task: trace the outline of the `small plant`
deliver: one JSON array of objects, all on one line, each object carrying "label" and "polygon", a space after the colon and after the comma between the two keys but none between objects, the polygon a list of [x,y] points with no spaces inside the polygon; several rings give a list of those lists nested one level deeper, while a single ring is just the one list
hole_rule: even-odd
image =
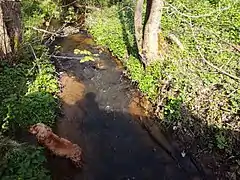
[{"label": "small plant", "polygon": [[94,57],[92,56],[85,56],[84,58],[80,60],[80,63],[82,63],[90,61],[95,61]]},{"label": "small plant", "polygon": [[77,18],[75,11],[74,13],[74,8],[73,7],[69,7],[65,15],[64,19],[65,23],[71,23],[76,22]]},{"label": "small plant", "polygon": [[89,55],[89,56],[93,54],[89,51],[87,50],[84,50],[74,49],[74,54],[79,55]]},{"label": "small plant", "polygon": [[43,167],[44,163],[46,163],[46,159],[44,156],[44,152],[42,148],[37,148],[33,146],[23,146],[19,149],[16,149],[12,151],[8,152],[7,163],[3,168],[2,166],[1,176],[0,178],[3,180],[11,180],[15,179],[22,180],[28,179],[30,180],[43,179],[50,180],[50,172]]},{"label": "small plant", "polygon": [[166,119],[170,122],[175,122],[180,120],[181,116],[181,106],[183,101],[182,98],[178,97],[177,98],[173,97],[170,97],[167,102],[165,106],[164,107],[164,113],[166,117]]},{"label": "small plant", "polygon": [[215,135],[217,147],[222,150],[229,147],[227,138],[225,136],[222,132],[220,132]]}]

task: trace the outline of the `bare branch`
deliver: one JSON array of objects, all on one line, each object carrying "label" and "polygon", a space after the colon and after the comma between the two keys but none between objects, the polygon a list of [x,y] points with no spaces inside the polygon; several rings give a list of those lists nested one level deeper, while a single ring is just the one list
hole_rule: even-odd
[{"label": "bare branch", "polygon": [[35,52],[31,44],[29,42],[28,44],[29,46],[35,59],[36,61],[37,59],[37,57]]},{"label": "bare branch", "polygon": [[219,9],[220,10],[213,11],[207,14],[195,15],[187,14],[183,13],[179,10],[178,9],[178,8],[169,3],[165,2],[167,4],[172,8],[179,14],[186,17],[191,18],[199,18],[212,16],[213,14],[218,13],[222,11],[225,11],[231,8],[231,6]]},{"label": "bare branch", "polygon": [[68,7],[72,5],[76,7],[77,8],[84,8],[94,10],[98,10],[99,12],[100,8],[94,7],[93,6],[81,5],[77,3],[77,0],[74,1],[68,4],[64,5],[62,5],[63,9],[64,7]]},{"label": "bare branch", "polygon": [[184,47],[180,40],[178,39],[176,35],[172,34],[170,34],[168,35],[169,39],[170,39],[174,42],[175,42],[178,47],[183,51],[184,49]]},{"label": "bare branch", "polygon": [[210,66],[215,69],[219,72],[228,76],[232,78],[240,81],[240,78],[229,73],[225,71],[214,65],[210,62],[206,60],[206,59],[202,53],[198,45],[196,45],[196,47],[199,53],[202,58],[203,61]]},{"label": "bare branch", "polygon": [[67,56],[60,56],[52,55],[49,57],[58,58],[56,59],[61,59],[74,60],[80,60],[84,58],[82,57],[77,57],[71,56],[73,57]]},{"label": "bare branch", "polygon": [[38,31],[49,34],[53,35],[57,35],[55,36],[60,35],[54,32],[52,32],[42,29],[37,28],[35,27],[29,26],[26,28],[31,28],[37,31]]},{"label": "bare branch", "polygon": [[210,62],[206,59],[202,53],[199,45],[198,45],[199,43],[197,39],[196,38],[194,31],[192,27],[192,25],[193,24],[189,23],[190,27],[191,28],[193,37],[195,42],[197,43],[196,48],[198,51],[198,52],[200,55],[203,61],[211,67],[217,70],[218,72],[228,76],[232,78],[233,79],[240,81],[240,78],[229,73],[221,69]]}]

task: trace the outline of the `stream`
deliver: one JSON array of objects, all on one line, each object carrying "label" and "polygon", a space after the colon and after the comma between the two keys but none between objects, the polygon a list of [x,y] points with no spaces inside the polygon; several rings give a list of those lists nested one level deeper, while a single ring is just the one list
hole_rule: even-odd
[{"label": "stream", "polygon": [[[192,179],[203,179],[199,172],[189,159],[185,159],[181,156],[174,158],[166,150],[166,146],[169,151],[174,151],[174,147],[164,139],[165,145],[159,146],[139,122],[145,115],[144,111],[136,100],[139,95],[138,91],[133,87],[128,79],[123,76],[123,69],[118,61],[106,50],[96,45],[90,35],[83,31],[79,33],[56,39],[53,45],[61,46],[60,51],[61,56],[75,58],[54,58],[54,63],[59,74],[59,80],[61,84],[61,91],[60,95],[62,111],[58,118],[55,131],[59,136],[66,138],[79,145],[83,150],[85,163],[83,169],[77,169],[69,160],[51,155],[48,155],[48,164],[54,180],[139,180],[177,179],[181,180]],[[94,61],[81,62],[80,59],[84,56],[74,54],[74,49],[86,50],[92,53]]]}]

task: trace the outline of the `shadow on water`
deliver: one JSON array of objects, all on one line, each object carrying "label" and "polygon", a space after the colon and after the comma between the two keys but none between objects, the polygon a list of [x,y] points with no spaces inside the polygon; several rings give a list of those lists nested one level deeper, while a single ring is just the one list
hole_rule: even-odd
[{"label": "shadow on water", "polygon": [[50,158],[50,163],[52,168],[53,178],[58,180],[65,179],[151,179],[180,179],[191,179],[196,176],[199,176],[198,172],[189,164],[189,166],[184,168],[178,167],[178,165],[166,151],[154,143],[146,131],[145,132],[136,120],[138,117],[137,117],[126,112],[118,112],[110,108],[102,109],[99,106],[99,96],[92,92],[87,92],[83,98],[83,99],[71,105],[63,104],[63,110],[64,114],[59,120],[56,129],[57,134],[63,137],[70,139],[75,143],[79,144],[83,148],[85,164],[83,171],[80,171],[74,168],[70,163],[65,160],[56,158]]}]

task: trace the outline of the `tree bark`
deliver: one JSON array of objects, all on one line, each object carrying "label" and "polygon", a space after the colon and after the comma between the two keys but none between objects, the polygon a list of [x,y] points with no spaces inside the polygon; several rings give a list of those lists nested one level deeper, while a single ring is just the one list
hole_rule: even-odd
[{"label": "tree bark", "polygon": [[12,57],[17,53],[19,46],[21,42],[21,18],[20,16],[21,12],[20,5],[20,1],[18,0],[0,0],[0,59],[2,59]]},{"label": "tree bark", "polygon": [[152,0],[151,8],[150,12],[149,17],[147,20],[144,31],[144,35],[142,47],[142,51],[144,58],[146,62],[143,62],[147,65],[148,65],[153,61],[157,60],[159,58],[158,43],[158,37],[160,30],[161,21],[161,17],[162,11],[164,4],[163,0]]},{"label": "tree bark", "polygon": [[142,13],[144,0],[138,0],[135,8],[134,20],[135,36],[136,41],[138,49],[139,54],[141,55],[142,54],[142,50],[143,34],[143,26]]}]

